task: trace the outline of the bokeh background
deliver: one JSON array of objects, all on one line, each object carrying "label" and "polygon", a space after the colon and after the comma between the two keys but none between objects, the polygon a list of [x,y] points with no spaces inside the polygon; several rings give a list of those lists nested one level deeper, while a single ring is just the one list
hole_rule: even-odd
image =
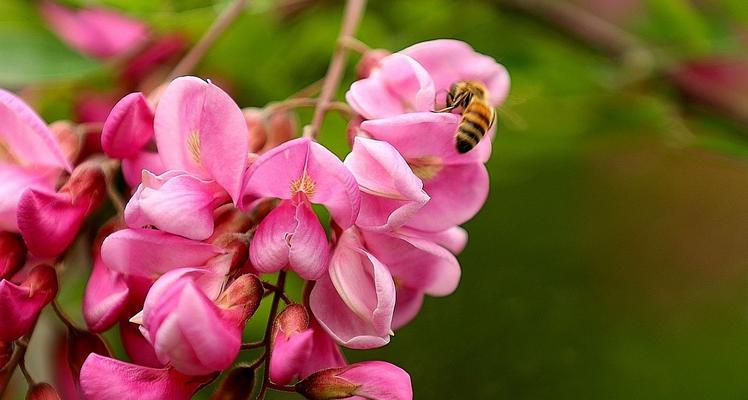
[{"label": "bokeh background", "polygon": [[[463,0],[371,0],[358,37],[372,47],[397,50],[423,40],[449,37],[463,40],[507,66],[512,78],[511,94],[500,110],[493,156],[490,161],[491,195],[482,212],[466,225],[471,241],[460,257],[464,277],[455,295],[427,299],[419,317],[396,334],[389,346],[373,351],[347,353],[351,360],[382,359],[398,364],[411,373],[417,399],[748,399],[748,143],[748,2],[741,0]],[[286,97],[323,76],[337,35],[343,2],[328,0],[256,0],[210,51],[195,73],[218,82],[243,106],[260,106]],[[80,118],[82,96],[114,96],[112,90],[119,85],[112,62],[99,62],[76,53],[55,36],[39,17],[34,1],[4,0],[0,4],[0,86],[16,90],[38,108],[47,121]],[[65,0],[67,6],[105,5],[147,22],[158,35],[177,34],[188,43],[195,41],[228,2],[203,0]],[[61,301],[66,310],[80,323],[80,299],[90,267],[84,258],[66,263]],[[333,113],[327,119],[320,141],[345,154],[345,121]],[[38,349],[30,366],[37,377],[49,376],[48,353]],[[55,334],[53,318],[45,315],[41,323],[49,329],[33,340],[42,342]],[[351,81],[357,56],[352,57],[340,96]],[[18,380],[18,390],[7,398],[22,398],[25,385]],[[248,333],[259,337],[261,320]],[[311,114],[303,110],[299,121],[307,122]]]}]

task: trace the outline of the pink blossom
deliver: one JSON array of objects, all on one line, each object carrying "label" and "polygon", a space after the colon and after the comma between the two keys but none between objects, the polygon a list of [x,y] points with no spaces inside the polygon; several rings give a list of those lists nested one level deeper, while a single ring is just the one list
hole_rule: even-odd
[{"label": "pink blossom", "polygon": [[423,182],[423,189],[431,198],[429,202],[414,214],[406,225],[412,228],[427,231],[441,231],[463,223],[470,219],[480,210],[488,195],[488,174],[484,164],[490,152],[490,141],[484,139],[473,151],[460,155],[455,148],[454,137],[460,117],[452,113],[426,113],[410,113],[388,118],[364,121],[360,127],[362,132],[372,138],[390,143],[408,163],[413,171]]},{"label": "pink blossom", "polygon": [[221,275],[203,269],[181,268],[166,273],[153,284],[144,303],[141,332],[151,342],[158,358],[162,363],[170,365],[182,373],[193,375],[201,375],[221,370],[230,366],[239,351],[244,324],[259,303],[262,290],[256,290],[259,286],[259,282],[254,286],[255,290],[247,291],[250,297],[233,295],[220,297],[217,304],[212,301],[217,298],[225,278]]},{"label": "pink blossom", "polygon": [[297,304],[293,304],[286,307],[276,320],[273,327],[272,338],[272,356],[270,362],[270,377],[273,382],[280,384],[287,384],[296,379],[302,379],[315,372],[322,369],[345,366],[346,363],[338,347],[332,339],[314,320],[310,323],[309,316],[304,306]]},{"label": "pink blossom", "polygon": [[361,349],[380,347],[388,343],[392,332],[392,321],[396,298],[394,281],[386,266],[364,249],[356,229],[352,228],[342,233],[330,262],[328,275],[319,280],[313,288],[310,298],[310,305],[321,326],[339,343],[347,347]]},{"label": "pink blossom", "polygon": [[251,165],[247,173],[243,188],[244,199],[242,206],[248,208],[247,199],[271,197],[284,199],[279,205],[265,217],[258,227],[250,246],[250,258],[254,267],[261,272],[275,272],[288,265],[304,279],[317,279],[324,274],[329,254],[325,232],[311,208],[311,203],[325,205],[338,226],[346,228],[353,224],[359,212],[360,199],[355,179],[336,156],[322,146],[306,138],[300,138],[285,143],[266,153]]},{"label": "pink blossom", "polygon": [[82,367],[80,380],[81,388],[87,400],[102,400],[120,398],[124,394],[138,399],[149,400],[171,399],[175,400],[190,399],[195,391],[209,380],[209,377],[198,378],[180,373],[173,368],[168,367],[160,368],[152,368],[128,363],[96,354],[91,354],[86,360]]},{"label": "pink blossom", "polygon": [[422,207],[431,199],[423,190],[423,183],[412,171],[406,162],[393,146],[385,142],[358,137],[354,141],[352,152],[345,158],[345,164],[357,180],[361,193],[361,210],[356,221],[356,225],[365,229],[378,230],[393,230],[403,225]]},{"label": "pink blossom", "polygon": [[18,232],[17,218],[16,214],[19,200],[25,189],[52,191],[58,177],[63,170],[72,171],[71,163],[66,158],[57,139],[53,133],[34,111],[19,98],[7,91],[0,89],[0,124],[3,128],[0,132],[0,231]]},{"label": "pink blossom", "polygon": [[380,361],[366,361],[339,368],[334,368],[320,371],[310,376],[296,385],[297,391],[309,399],[319,400],[349,398],[356,399],[383,400],[412,400],[413,396],[411,380],[407,372],[392,364]]},{"label": "pink blossom", "polygon": [[405,235],[400,232],[382,233],[362,231],[362,235],[366,244],[366,249],[386,265],[397,284],[397,291],[395,308],[392,323],[392,329],[398,329],[413,319],[419,310],[425,293],[434,296],[445,296],[451,294],[457,287],[461,273],[458,261],[451,252],[427,239]]},{"label": "pink blossom", "polygon": [[74,10],[59,5],[52,1],[46,0],[41,5],[40,11],[51,27],[62,39],[72,47],[85,54],[98,58],[105,59],[122,54],[133,48],[146,39],[148,34],[146,24],[113,11],[102,8],[85,8]]},{"label": "pink blossom", "polygon": [[4,279],[0,280],[0,342],[7,342],[19,338],[31,329],[43,307],[47,305],[56,295],[58,287],[55,269],[45,265],[41,265],[33,268],[29,274],[20,285]]},{"label": "pink blossom", "polygon": [[136,92],[123,97],[111,110],[102,129],[101,142],[103,151],[110,157],[122,159],[135,157],[139,152],[154,136],[153,122],[154,114],[142,93]]}]

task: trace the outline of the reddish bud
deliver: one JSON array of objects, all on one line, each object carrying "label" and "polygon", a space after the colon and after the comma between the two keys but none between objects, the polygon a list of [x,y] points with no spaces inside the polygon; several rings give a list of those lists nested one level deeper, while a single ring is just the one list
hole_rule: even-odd
[{"label": "reddish bud", "polygon": [[283,333],[286,338],[290,337],[292,335],[303,331],[309,328],[310,320],[307,310],[302,304],[291,304],[286,307],[278,316],[274,321],[272,338],[274,340],[278,333]]},{"label": "reddish bud", "polygon": [[252,224],[252,219],[244,213],[239,210],[232,205],[228,204],[218,208],[214,214],[215,223],[214,226],[214,231],[210,238],[206,241],[216,244],[221,240],[226,240],[221,238],[225,234],[243,233],[248,231]]},{"label": "reddish bud", "polygon": [[333,368],[320,371],[313,374],[295,385],[296,390],[306,398],[312,400],[324,400],[341,399],[354,396],[356,389],[360,386],[338,376],[338,374],[347,368],[342,368]]},{"label": "reddish bud", "polygon": [[56,390],[49,384],[45,383],[38,383],[31,387],[26,396],[26,400],[60,400],[60,396]]},{"label": "reddish bud", "polygon": [[380,61],[385,57],[391,54],[391,52],[387,50],[383,49],[372,49],[365,52],[362,56],[359,62],[356,67],[357,77],[360,79],[368,78],[375,69],[379,67]]},{"label": "reddish bud", "polygon": [[280,111],[272,113],[268,115],[264,110],[256,108],[245,108],[243,110],[249,133],[250,151],[255,153],[266,151],[294,137],[298,128],[298,123],[294,113]]},{"label": "reddish bud", "polygon": [[242,323],[251,317],[257,309],[261,301],[264,294],[264,289],[261,282],[257,276],[250,274],[240,275],[228,288],[226,288],[216,301],[216,304],[235,319]]},{"label": "reddish bud", "polygon": [[242,110],[248,128],[249,140],[249,146],[250,152],[256,153],[263,148],[267,140],[267,134],[262,109],[253,107],[249,107]]},{"label": "reddish bud", "polygon": [[59,191],[62,193],[68,192],[72,197],[72,204],[75,205],[81,201],[88,202],[88,212],[85,214],[88,215],[100,205],[106,193],[106,177],[101,167],[98,163],[92,161],[86,162],[77,166],[68,180]]},{"label": "reddish bud", "polygon": [[58,284],[56,271],[51,266],[45,265],[40,265],[33,268],[21,286],[23,286],[30,288],[29,297],[40,296],[46,304],[53,300],[57,293],[58,289]]},{"label": "reddish bud", "polygon": [[88,331],[78,329],[73,327],[69,327],[67,338],[67,354],[68,364],[73,375],[74,381],[78,382],[81,368],[87,357],[92,353],[100,354],[107,357],[111,356],[109,349],[101,336]]},{"label": "reddish bud", "polygon": [[248,366],[241,365],[230,370],[218,389],[212,395],[211,400],[245,400],[249,399],[253,391],[255,375],[255,370]]},{"label": "reddish bud", "polygon": [[26,258],[27,251],[22,239],[17,235],[6,232],[0,232],[0,279],[9,279],[24,265]]},{"label": "reddish bud", "polygon": [[49,125],[50,129],[59,143],[64,155],[66,159],[72,162],[76,160],[81,149],[81,139],[76,132],[74,124],[69,121],[57,121]]}]

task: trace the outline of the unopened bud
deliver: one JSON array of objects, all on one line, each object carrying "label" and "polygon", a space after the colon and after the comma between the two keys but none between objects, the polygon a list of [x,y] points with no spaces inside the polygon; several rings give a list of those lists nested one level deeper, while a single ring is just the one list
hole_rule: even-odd
[{"label": "unopened bud", "polygon": [[88,331],[78,329],[69,326],[67,338],[67,354],[68,364],[73,375],[75,381],[79,381],[80,371],[87,357],[92,353],[94,353],[105,356],[111,356],[109,349],[101,336]]},{"label": "unopened bud", "polygon": [[106,177],[100,165],[93,161],[88,161],[77,166],[68,180],[59,191],[70,193],[74,205],[79,201],[88,201],[89,205],[88,209],[89,213],[98,207],[103,200],[106,192]]},{"label": "unopened bud", "polygon": [[255,375],[255,370],[251,367],[244,365],[239,365],[228,372],[226,377],[212,396],[210,400],[245,400],[250,398],[253,390]]},{"label": "unopened bud", "polygon": [[306,308],[300,304],[291,304],[286,307],[278,316],[274,321],[272,338],[274,339],[280,332],[287,338],[294,334],[301,332],[309,328],[310,319]]},{"label": "unopened bud", "polygon": [[218,208],[214,214],[215,223],[214,226],[214,231],[210,238],[207,241],[215,244],[223,235],[228,233],[231,234],[247,232],[251,226],[253,221],[250,217],[232,205],[228,204]]},{"label": "unopened bud", "polygon": [[58,142],[66,159],[72,163],[76,160],[81,149],[82,143],[81,137],[76,132],[75,125],[69,121],[56,121],[49,125],[49,129],[51,130]]},{"label": "unopened bud", "polygon": [[34,385],[33,385],[27,393],[26,400],[60,400],[60,396],[56,390],[49,384],[45,383],[39,383]]},{"label": "unopened bud", "polygon": [[51,301],[56,296],[58,288],[58,284],[56,272],[53,268],[47,265],[39,265],[33,268],[22,284],[22,286],[28,287],[30,290],[29,297],[39,295],[45,304]]},{"label": "unopened bud", "polygon": [[356,67],[356,72],[359,79],[363,79],[369,77],[373,71],[379,67],[381,60],[385,57],[389,56],[391,53],[390,51],[383,49],[372,49],[365,52],[362,56],[359,62]]},{"label": "unopened bud", "polygon": [[20,236],[7,232],[0,232],[0,279],[10,279],[24,264],[26,259],[27,251],[22,239]]},{"label": "unopened bud", "polygon": [[243,323],[253,315],[257,309],[261,301],[264,294],[264,289],[262,284],[257,276],[250,274],[245,274],[240,276],[226,288],[216,301],[216,304],[227,312],[231,314],[233,318]]},{"label": "unopened bud", "polygon": [[275,147],[289,140],[295,136],[298,129],[298,122],[295,114],[291,112],[278,112],[269,116],[268,126],[269,124],[269,130],[267,134],[267,141],[263,149],[265,151]]},{"label": "unopened bud", "polygon": [[324,400],[341,399],[353,396],[360,385],[355,384],[337,375],[347,368],[342,368],[332,368],[316,372],[295,385],[296,391],[301,394],[306,398],[312,400]]},{"label": "unopened bud", "polygon": [[249,150],[253,153],[259,152],[264,146],[267,140],[267,130],[265,126],[262,109],[254,107],[250,107],[242,110],[248,130],[249,144]]},{"label": "unopened bud", "polygon": [[264,110],[256,108],[245,108],[243,110],[249,133],[250,152],[256,153],[268,150],[294,137],[298,129],[298,122],[295,114],[291,112],[279,110],[268,114],[269,110]]}]

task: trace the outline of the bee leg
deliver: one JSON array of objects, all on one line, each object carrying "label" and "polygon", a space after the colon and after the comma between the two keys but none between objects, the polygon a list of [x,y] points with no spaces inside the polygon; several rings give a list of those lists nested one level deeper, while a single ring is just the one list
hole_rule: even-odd
[{"label": "bee leg", "polygon": [[431,112],[438,113],[449,112],[458,107],[458,105],[452,105],[439,110],[434,110]]}]

